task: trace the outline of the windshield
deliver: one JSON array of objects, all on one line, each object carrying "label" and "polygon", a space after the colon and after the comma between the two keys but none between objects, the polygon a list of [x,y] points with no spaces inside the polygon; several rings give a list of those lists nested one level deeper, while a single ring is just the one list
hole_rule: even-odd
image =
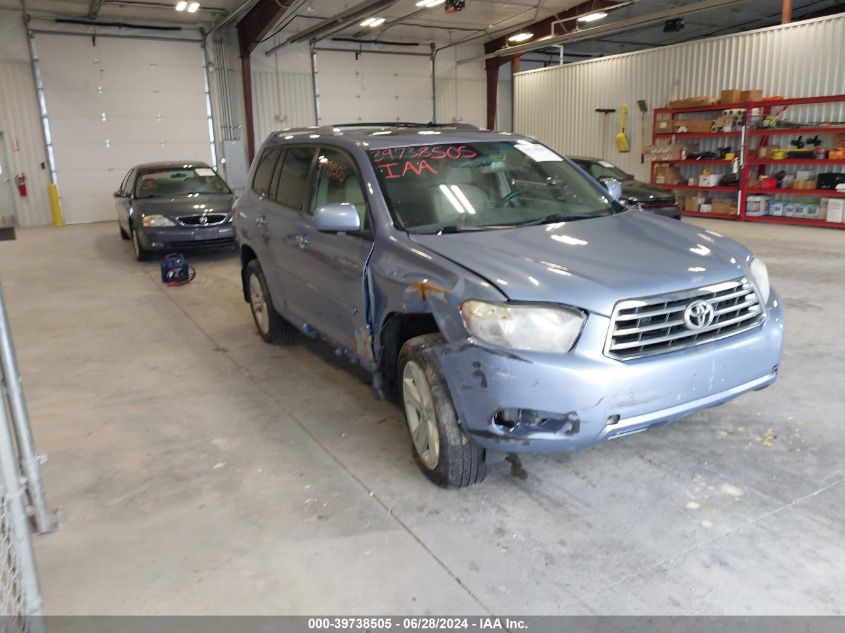
[{"label": "windshield", "polygon": [[607,194],[551,150],[540,144],[521,141],[516,143],[492,142],[415,146],[373,150],[369,152],[389,206],[401,227],[411,232],[431,232],[501,228],[607,215],[617,210]]},{"label": "windshield", "polygon": [[137,181],[135,194],[137,198],[151,198],[180,196],[190,194],[228,194],[232,192],[212,168],[206,167],[189,167],[177,168],[163,167],[144,169],[140,171]]},{"label": "windshield", "polygon": [[575,160],[575,162],[596,179],[605,178],[614,178],[623,181],[631,180],[631,175],[626,173],[610,163],[603,161],[585,161]]}]

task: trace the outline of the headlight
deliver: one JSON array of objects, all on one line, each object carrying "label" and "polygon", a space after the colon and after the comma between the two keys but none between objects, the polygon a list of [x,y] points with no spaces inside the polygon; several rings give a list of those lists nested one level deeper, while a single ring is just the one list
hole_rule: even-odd
[{"label": "headlight", "polygon": [[171,219],[161,215],[148,215],[143,217],[143,226],[146,228],[167,227],[176,225],[176,223]]},{"label": "headlight", "polygon": [[750,272],[758,291],[762,299],[763,304],[767,304],[770,293],[770,286],[767,268],[761,259],[755,257],[750,264]]},{"label": "headlight", "polygon": [[578,338],[586,317],[582,312],[570,308],[532,305],[493,304],[469,299],[461,305],[461,311],[468,331],[479,340],[493,345],[517,350],[562,353],[570,351]]}]

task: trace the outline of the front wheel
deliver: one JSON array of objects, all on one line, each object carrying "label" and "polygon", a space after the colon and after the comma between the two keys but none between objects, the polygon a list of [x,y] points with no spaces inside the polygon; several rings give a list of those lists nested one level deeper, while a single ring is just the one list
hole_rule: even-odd
[{"label": "front wheel", "polygon": [[137,231],[133,225],[130,230],[130,236],[135,257],[139,261],[147,261],[150,257],[150,252],[142,246]]},{"label": "front wheel", "polygon": [[287,344],[292,342],[296,337],[297,332],[295,328],[281,317],[275,310],[261,266],[256,258],[248,263],[245,271],[247,283],[250,307],[258,332],[266,342],[274,344]]},{"label": "front wheel", "polygon": [[486,475],[486,451],[472,443],[460,424],[446,382],[431,346],[442,342],[442,336],[434,334],[417,337],[406,342],[400,351],[398,367],[398,376],[406,418],[416,460],[422,471],[431,481],[444,488],[463,488],[482,481]]}]

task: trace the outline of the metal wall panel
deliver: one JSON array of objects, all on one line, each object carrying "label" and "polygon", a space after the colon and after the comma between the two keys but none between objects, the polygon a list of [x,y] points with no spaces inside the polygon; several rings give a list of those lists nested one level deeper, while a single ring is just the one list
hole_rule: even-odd
[{"label": "metal wall panel", "polygon": [[[42,167],[42,162],[47,161],[31,65],[27,62],[0,62],[0,129],[3,133],[9,167],[14,174],[25,173],[27,180],[28,197],[22,198],[15,192],[17,223],[21,226],[28,226],[49,224],[51,219],[47,188],[49,181],[48,171]],[[16,152],[13,146],[21,148]]]},{"label": "metal wall panel", "polygon": [[[566,154],[603,157],[642,179],[648,179],[648,163],[642,164],[640,158],[640,116],[636,103],[638,99],[645,99],[651,108],[665,106],[676,84],[679,97],[706,95],[717,97],[722,89],[761,89],[767,95],[798,97],[845,93],[845,16],[840,15],[677,45],[525,72],[515,75],[514,131],[533,136]],[[603,147],[602,119],[595,108],[619,108],[627,102],[630,112],[628,129],[632,152],[618,153],[613,140],[618,113],[612,116]],[[842,103],[805,107],[793,107],[788,114],[793,121],[845,120],[845,107]],[[646,121],[647,143],[651,137],[651,115],[649,111]]]},{"label": "metal wall panel", "polygon": [[264,71],[252,71],[253,105],[256,147],[260,146],[269,134],[280,129],[315,125],[315,120],[312,81],[310,74],[294,73],[279,73]]}]

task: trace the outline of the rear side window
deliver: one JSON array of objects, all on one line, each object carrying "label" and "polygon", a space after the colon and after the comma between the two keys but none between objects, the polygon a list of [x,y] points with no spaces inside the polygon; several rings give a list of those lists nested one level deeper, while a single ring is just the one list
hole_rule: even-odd
[{"label": "rear side window", "polygon": [[281,146],[277,146],[266,149],[262,155],[257,166],[253,180],[252,188],[257,194],[267,196],[271,190],[272,179],[275,167],[282,150]]},{"label": "rear side window", "polygon": [[309,176],[312,162],[317,149],[313,147],[289,147],[282,167],[276,194],[276,199],[280,204],[293,209],[300,210],[309,188]]}]

